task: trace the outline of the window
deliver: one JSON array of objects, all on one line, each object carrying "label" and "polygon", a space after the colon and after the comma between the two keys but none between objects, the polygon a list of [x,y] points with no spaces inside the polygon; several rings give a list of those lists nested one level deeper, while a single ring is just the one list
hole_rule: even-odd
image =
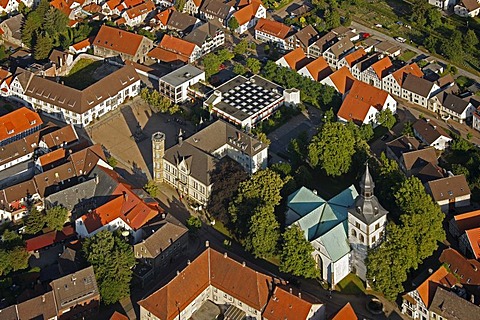
[{"label": "window", "polygon": [[380,224],[378,222],[375,226],[375,230],[378,230],[380,228]]},{"label": "window", "polygon": [[365,241],[363,234],[360,234],[360,242],[363,243],[364,243],[364,239]]},{"label": "window", "polygon": [[355,229],[352,229],[351,235],[356,238],[357,237],[357,233]]},{"label": "window", "polygon": [[357,222],[355,222],[355,226],[360,229],[360,224]]}]

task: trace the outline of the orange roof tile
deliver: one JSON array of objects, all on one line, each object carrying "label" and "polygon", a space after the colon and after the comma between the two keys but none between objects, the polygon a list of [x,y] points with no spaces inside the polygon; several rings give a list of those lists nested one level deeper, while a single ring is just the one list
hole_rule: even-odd
[{"label": "orange roof tile", "polygon": [[135,55],[143,39],[143,36],[129,32],[116,28],[104,25],[102,25],[97,35],[94,40],[94,45],[130,55]]},{"label": "orange roof tile", "polygon": [[111,317],[110,316],[110,320],[128,320],[130,319],[126,316],[116,311],[115,311]]},{"label": "orange roof tile", "polygon": [[35,112],[25,107],[23,107],[0,117],[0,141],[4,140],[17,135],[28,130],[42,125],[43,123],[39,115]]},{"label": "orange roof tile", "polygon": [[296,71],[302,68],[305,64],[306,56],[302,48],[298,48],[284,55],[283,57],[292,70],[296,70]]},{"label": "orange roof tile", "polygon": [[170,17],[172,12],[176,10],[175,7],[172,6],[161,12],[156,15],[156,19],[160,21],[164,26],[166,26]]},{"label": "orange roof tile", "polygon": [[3,35],[4,33],[4,31],[1,27],[0,29],[0,35]]},{"label": "orange roof tile", "polygon": [[472,251],[476,259],[480,259],[480,227],[478,228],[467,230],[465,231],[468,239],[469,240]]},{"label": "orange roof tile", "polygon": [[345,59],[349,66],[352,67],[355,63],[363,57],[367,55],[364,49],[362,48],[360,48],[355,51],[345,56]]},{"label": "orange roof tile", "polygon": [[388,70],[389,69],[393,66],[391,61],[389,57],[387,56],[382,59],[376,62],[371,66],[375,72],[378,78],[381,79],[385,76]]},{"label": "orange roof tile", "polygon": [[180,61],[188,64],[189,59],[190,58],[177,53],[175,53],[158,47],[153,49],[147,54],[148,56],[163,62],[170,63],[175,63]]},{"label": "orange roof tile", "polygon": [[342,94],[344,94],[350,90],[353,84],[356,80],[346,66],[344,66],[329,76],[331,81],[333,82],[338,91]]},{"label": "orange roof tile", "polygon": [[405,78],[407,74],[412,74],[420,78],[423,77],[424,74],[416,63],[411,63],[413,64],[407,65],[405,66],[396,71],[392,74],[397,83],[401,86],[403,85],[403,81]]},{"label": "orange roof tile", "polygon": [[275,287],[272,298],[269,301],[263,312],[263,318],[267,320],[274,320],[297,319],[308,319],[312,304],[302,299],[295,295],[290,293],[279,287]]},{"label": "orange roof tile", "polygon": [[73,48],[78,51],[79,50],[86,48],[91,46],[94,39],[91,37],[72,45]]},{"label": "orange roof tile", "polygon": [[448,287],[452,287],[456,283],[456,279],[454,275],[450,274],[444,266],[442,266],[427,278],[417,289],[417,291],[425,306],[426,306],[428,309],[438,286],[441,285]]},{"label": "orange roof tile", "polygon": [[52,0],[51,2],[50,0],[50,5],[56,8],[61,11],[68,16],[69,16],[72,10],[71,8],[70,8],[74,1],[58,0]]},{"label": "orange roof tile", "polygon": [[106,3],[110,10],[114,10],[121,2],[121,0],[110,0],[106,2]]},{"label": "orange roof tile", "polygon": [[462,214],[456,215],[455,214],[454,219],[459,230],[461,234],[462,233],[469,229],[480,227],[480,210],[477,210],[469,212]]},{"label": "orange roof tile", "polygon": [[373,86],[359,81],[355,81],[350,91],[344,100],[337,115],[342,118],[348,121],[360,122],[363,123],[370,107],[373,107],[380,111],[382,108],[388,96],[388,93]]},{"label": "orange roof tile", "polygon": [[127,8],[131,8],[136,6],[144,2],[144,0],[124,0],[124,2],[123,2]]},{"label": "orange roof tile", "polygon": [[355,313],[353,308],[349,302],[343,307],[338,311],[336,315],[331,318],[331,320],[358,320],[358,318]]},{"label": "orange roof tile", "polygon": [[58,149],[43,155],[38,158],[39,161],[41,166],[43,167],[49,164],[51,164],[66,158],[66,150],[62,148]]},{"label": "orange roof tile", "polygon": [[306,67],[314,79],[316,81],[320,81],[325,78],[332,74],[333,72],[326,60],[321,56],[320,57],[308,64]]},{"label": "orange roof tile", "polygon": [[286,25],[279,22],[262,18],[260,19],[259,19],[254,29],[263,32],[280,39],[285,39],[289,33],[291,29],[290,27]]},{"label": "orange roof tile", "polygon": [[259,1],[254,1],[245,6],[239,10],[233,13],[233,15],[239,24],[241,26],[247,23],[254,18],[255,14],[256,14],[261,3],[257,2]]},{"label": "orange roof tile", "polygon": [[192,43],[179,38],[174,37],[167,34],[165,34],[162,39],[158,47],[174,53],[177,53],[184,56],[189,57],[190,57],[195,49],[196,45]]},{"label": "orange roof tile", "polygon": [[138,16],[146,15],[155,9],[153,2],[147,0],[147,1],[131,8],[126,11],[126,13],[130,19],[132,19]]},{"label": "orange roof tile", "polygon": [[84,10],[91,13],[97,13],[102,11],[102,7],[99,5],[95,3],[92,3],[88,5],[83,7],[83,11]]}]

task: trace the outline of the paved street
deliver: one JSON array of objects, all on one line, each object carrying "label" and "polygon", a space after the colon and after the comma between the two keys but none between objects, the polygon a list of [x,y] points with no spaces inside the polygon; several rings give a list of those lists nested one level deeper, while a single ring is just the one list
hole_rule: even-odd
[{"label": "paved street", "polygon": [[[419,49],[406,43],[401,43],[395,40],[394,38],[384,34],[381,31],[381,29],[375,29],[365,26],[354,21],[352,21],[351,26],[357,29],[357,32],[366,32],[373,36],[375,36],[381,39],[390,41],[398,45],[404,50],[410,50],[418,54],[430,55],[432,54],[427,52]],[[473,79],[480,83],[480,77],[477,75],[463,69],[458,69],[457,76],[462,75]],[[435,57],[436,60],[446,65],[450,63],[436,56]]]}]

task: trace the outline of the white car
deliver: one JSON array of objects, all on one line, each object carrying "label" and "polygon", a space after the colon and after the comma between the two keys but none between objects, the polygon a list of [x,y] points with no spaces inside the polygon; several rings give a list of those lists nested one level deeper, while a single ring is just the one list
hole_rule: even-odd
[{"label": "white car", "polygon": [[395,37],[394,39],[399,42],[401,43],[405,43],[406,41],[407,40],[401,37]]}]

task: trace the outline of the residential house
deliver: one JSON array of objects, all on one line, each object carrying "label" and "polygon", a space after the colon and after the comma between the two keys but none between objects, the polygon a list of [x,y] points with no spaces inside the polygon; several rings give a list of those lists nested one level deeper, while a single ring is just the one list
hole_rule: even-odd
[{"label": "residential house", "polygon": [[0,28],[2,32],[2,37],[4,42],[10,43],[16,46],[24,46],[22,39],[22,29],[25,19],[22,13],[13,16],[8,18],[4,20],[0,23]]},{"label": "residential house", "polygon": [[158,28],[162,30],[166,30],[168,25],[168,22],[173,12],[176,11],[176,8],[172,6],[173,7],[169,7],[162,11],[157,14],[153,19],[154,20],[155,28]]},{"label": "residential house", "polygon": [[310,4],[306,2],[305,2],[302,4],[294,3],[291,5],[287,7],[286,11],[290,17],[300,17],[306,14],[312,10],[313,8],[314,7]]},{"label": "residential house", "polygon": [[425,186],[427,191],[432,197],[435,202],[440,206],[443,212],[446,212],[470,205],[471,191],[464,175],[460,175],[452,176],[427,182]]},{"label": "residential house", "polygon": [[423,73],[416,63],[410,63],[412,64],[406,65],[399,69],[386,75],[382,79],[382,90],[384,90],[395,96],[401,96],[402,92],[403,83],[408,74],[412,74],[419,78],[423,78]]},{"label": "residential house", "polygon": [[337,35],[331,31],[321,37],[309,46],[307,52],[307,56],[311,58],[317,58],[322,55],[324,51],[325,51],[338,41]]},{"label": "residential house", "polygon": [[301,48],[297,48],[292,51],[291,51],[276,61],[276,64],[283,67],[289,68],[295,71],[298,71],[304,67],[309,63],[311,62],[311,60],[307,58],[304,52]]},{"label": "residential house", "polygon": [[347,38],[343,38],[328,48],[324,51],[323,51],[322,55],[333,69],[338,69],[337,63],[346,55],[350,52],[356,50],[354,44]]},{"label": "residential house", "polygon": [[144,267],[152,272],[145,274],[140,278],[143,286],[145,281],[152,280],[152,276],[160,272],[174,261],[187,250],[188,242],[188,229],[178,221],[171,216],[166,219],[161,219],[158,221],[152,222],[142,227],[143,234],[140,241],[133,246],[135,257],[141,264],[135,268]]},{"label": "residential house", "polygon": [[357,80],[362,81],[363,81],[364,77],[361,77],[365,74],[366,70],[379,60],[380,55],[378,54],[374,54],[372,55],[366,55],[356,61],[356,62],[350,69],[350,70],[352,74]]},{"label": "residential house", "polygon": [[213,92],[204,102],[204,107],[212,112],[211,113],[249,131],[253,128],[260,122],[269,117],[277,109],[282,105],[288,93],[283,90],[280,86],[257,75],[247,78],[239,75],[216,88]]},{"label": "residential house", "polygon": [[377,114],[382,111],[389,110],[395,115],[397,107],[397,102],[386,92],[370,85],[359,81],[355,81],[352,86],[349,92],[346,96],[337,114],[338,121],[345,122],[352,121],[359,125],[364,124],[370,124],[374,127],[378,126]]},{"label": "residential house", "polygon": [[172,10],[169,17],[167,25],[167,29],[173,30],[178,32],[182,34],[187,34],[191,32],[195,28],[201,24],[201,21],[198,19],[185,13],[179,12],[175,10]]},{"label": "residential house", "polygon": [[207,22],[196,28],[186,36],[183,39],[189,42],[197,45],[201,50],[201,56],[205,55],[211,52],[225,43],[225,34],[222,27],[218,23],[212,22]]},{"label": "residential house", "polygon": [[170,148],[165,150],[163,158],[157,160],[162,162],[158,164],[163,170],[159,179],[173,186],[182,194],[186,195],[201,204],[205,204],[209,198],[212,184],[210,176],[217,164],[218,160],[226,156],[240,164],[247,173],[252,174],[259,170],[267,167],[268,146],[252,136],[221,120],[217,121],[196,133],[184,141],[179,138],[179,143]]},{"label": "residential house", "polygon": [[307,55],[310,46],[317,40],[319,35],[317,31],[311,26],[313,25],[308,25],[299,31],[295,33],[288,38],[286,43],[287,49],[292,50],[300,47]]},{"label": "residential house", "polygon": [[14,305],[15,313],[13,313],[14,317],[9,319],[43,319],[52,320],[57,319],[57,313],[55,299],[53,290],[36,297]]},{"label": "residential house", "polygon": [[430,315],[430,319],[458,319],[467,320],[472,319],[472,315],[476,315],[480,314],[480,307],[458,295],[463,293],[460,289],[458,293],[450,290],[443,289],[442,287],[438,287],[435,293],[429,309]]},{"label": "residential house", "polygon": [[111,27],[103,24],[93,42],[94,54],[105,58],[118,56],[123,60],[128,60],[141,63],[145,61],[146,54],[153,48],[153,41],[143,36],[116,28]]},{"label": "residential house", "polygon": [[436,100],[430,103],[436,105],[430,108],[438,112],[439,112],[442,117],[447,118],[447,117],[461,123],[468,122],[472,121],[473,115],[475,111],[475,107],[467,100],[465,100],[453,94],[443,91],[435,96]]},{"label": "residential house", "polygon": [[122,0],[108,0],[102,4],[102,11],[105,15],[110,16],[120,16],[122,12],[125,8],[122,4]]},{"label": "residential house", "polygon": [[69,47],[69,52],[75,55],[86,52],[91,48],[92,48],[93,40],[92,38],[88,38],[86,39],[81,41],[70,46]]},{"label": "residential house", "polygon": [[232,14],[235,10],[232,3],[226,3],[220,0],[204,0],[199,10],[199,14],[201,19],[208,21],[215,20],[225,27],[227,27],[227,23]]},{"label": "residential house", "polygon": [[360,48],[346,55],[341,59],[339,60],[337,64],[337,68],[340,69],[345,66],[346,67],[347,67],[349,71],[355,64],[363,59],[367,54],[363,48]]},{"label": "residential house", "polygon": [[480,263],[478,260],[465,258],[461,253],[452,248],[447,248],[440,254],[439,263],[446,264],[451,271],[457,278],[463,287],[467,292],[467,299],[477,304],[480,298]]},{"label": "residential house", "polygon": [[336,91],[340,93],[344,96],[348,93],[356,80],[350,72],[346,66],[344,66],[322,80],[319,82],[323,84],[334,87]]},{"label": "residential house", "polygon": [[435,95],[438,91],[441,88],[433,82],[427,80],[419,77],[412,73],[408,73],[403,83],[402,89],[402,93],[401,98],[402,98],[410,102],[421,106],[428,109],[428,103],[429,99]]},{"label": "residential house", "polygon": [[148,53],[148,57],[152,58],[160,62],[166,63],[174,65],[192,63],[202,56],[202,51],[200,47],[194,43],[178,38],[165,34],[159,44]]},{"label": "residential house", "polygon": [[235,30],[236,34],[241,34],[250,29],[254,27],[259,19],[266,19],[266,9],[260,0],[252,0],[247,2],[249,3],[242,7],[233,13],[231,19],[235,18],[239,25]]},{"label": "residential house", "polygon": [[422,142],[426,145],[435,147],[435,149],[440,150],[445,150],[453,139],[440,127],[437,124],[437,123],[429,119],[418,119],[412,126],[415,136]]},{"label": "residential house", "polygon": [[347,302],[347,304],[340,309],[337,313],[330,318],[330,320],[358,320],[358,318],[355,313],[353,308],[350,303],[351,302]]},{"label": "residential house", "polygon": [[192,65],[187,64],[187,65],[175,70],[164,76],[159,79],[159,92],[163,95],[167,97],[174,103],[181,103],[185,101],[189,98],[189,88],[197,83],[201,81],[205,81],[205,72],[202,70],[197,68]]},{"label": "residential house", "polygon": [[429,0],[428,2],[429,4],[440,8],[443,10],[449,10],[453,9],[457,2],[456,0]]},{"label": "residential house", "polygon": [[61,75],[65,73],[68,67],[70,67],[73,63],[73,56],[72,54],[68,52],[64,52],[56,49],[53,49],[48,58],[51,63],[55,66],[55,74],[57,75]]},{"label": "residential house", "polygon": [[309,63],[298,71],[298,73],[315,81],[321,81],[325,79],[333,73],[332,69],[330,67],[326,61],[323,57],[320,57]]},{"label": "residential house", "polygon": [[[294,315],[295,319],[301,320],[306,319],[317,320],[325,317],[325,306],[304,293],[298,299],[286,290],[277,287],[273,278],[255,270],[243,263],[238,262],[233,259],[210,248],[208,248],[189,264],[164,286],[139,302],[140,308],[140,319],[144,320],[177,319],[179,314],[181,319],[190,319],[193,313],[205,303],[226,306],[225,314],[237,314],[239,318],[275,320]],[[285,306],[282,301],[289,304],[292,310],[285,310]],[[177,295],[180,290],[183,295]]]},{"label": "residential house", "polygon": [[125,10],[121,15],[122,18],[125,19],[125,23],[127,26],[134,27],[139,25],[149,20],[149,18],[155,10],[155,4],[150,0],[145,0],[139,4]]},{"label": "residential house", "polygon": [[442,73],[444,73],[445,69],[444,65],[436,62],[431,62],[422,68],[422,70],[425,75],[425,79],[432,81],[436,81],[440,78]]},{"label": "residential house", "polygon": [[255,39],[266,42],[272,43],[280,49],[287,50],[287,40],[292,33],[292,29],[288,26],[276,21],[260,18],[255,27]]},{"label": "residential house", "polygon": [[202,2],[202,0],[187,0],[185,3],[183,11],[188,14],[194,16],[199,16],[199,12]]},{"label": "residential house", "polygon": [[381,41],[374,46],[374,52],[377,52],[384,55],[388,57],[394,58],[398,57],[401,53],[401,48],[398,44],[392,43],[388,41]]},{"label": "residential house", "polygon": [[43,123],[42,119],[40,118],[39,114],[25,107],[21,107],[21,108],[8,113],[5,115],[0,117],[0,146],[4,146],[10,143],[23,138],[37,131],[39,131]]},{"label": "residential house", "polygon": [[436,291],[439,287],[452,288],[457,284],[457,280],[454,275],[449,272],[443,265],[439,269],[434,272],[414,290],[409,292],[402,297],[401,312],[413,319],[422,319],[429,320],[430,318],[429,310],[432,304]]},{"label": "residential house", "polygon": [[305,232],[305,238],[311,243],[315,250],[312,254],[320,271],[321,277],[333,286],[339,282],[353,270],[362,279],[366,279],[366,270],[365,261],[367,254],[367,248],[375,247],[383,241],[386,222],[387,211],[380,205],[373,193],[374,183],[367,166],[366,171],[360,182],[360,195],[353,185],[327,201],[319,196],[315,192],[303,187],[289,196],[287,200],[286,226],[297,225]]},{"label": "residential house", "polygon": [[7,70],[3,68],[0,68],[0,96],[6,97],[10,96],[10,86],[13,79],[13,74]]},{"label": "residential house", "polygon": [[33,253],[51,246],[55,246],[64,242],[67,241],[75,240],[76,236],[75,229],[70,225],[66,225],[63,229],[59,231],[55,230],[47,232],[38,236],[31,238],[25,241],[26,246],[26,250],[31,253]]},{"label": "residential house", "polygon": [[8,15],[18,11],[19,2],[20,3],[23,1],[11,0],[2,0],[4,1],[0,1],[0,12],[3,16],[3,14],[7,14]]},{"label": "residential house", "polygon": [[23,101],[28,102],[34,109],[43,111],[51,116],[67,123],[79,126],[85,126],[106,113],[115,109],[124,102],[127,98],[134,97],[140,93],[140,79],[134,67],[127,65],[108,75],[83,90],[76,89],[40,76],[33,75],[31,72],[25,71],[15,77],[12,82],[11,89],[12,94]]},{"label": "residential house", "polygon": [[480,2],[477,0],[460,0],[460,2],[454,6],[454,13],[461,17],[470,17],[472,18],[478,16],[480,13]]},{"label": "residential house", "polygon": [[472,257],[476,259],[480,259],[480,248],[478,244],[479,237],[480,233],[480,211],[476,210],[462,214],[455,215],[453,219],[449,223],[449,230],[452,235],[457,239],[458,239],[460,251],[466,256]]},{"label": "residential house", "polygon": [[377,61],[376,61],[365,70],[361,74],[361,81],[372,85],[377,88],[382,89],[382,81],[385,76],[390,72],[393,67],[392,63],[389,57],[387,56]]},{"label": "residential house", "polygon": [[346,38],[353,42],[360,40],[360,34],[356,32],[356,29],[351,27],[339,26],[339,27],[332,29],[331,32],[333,32],[340,39]]}]

